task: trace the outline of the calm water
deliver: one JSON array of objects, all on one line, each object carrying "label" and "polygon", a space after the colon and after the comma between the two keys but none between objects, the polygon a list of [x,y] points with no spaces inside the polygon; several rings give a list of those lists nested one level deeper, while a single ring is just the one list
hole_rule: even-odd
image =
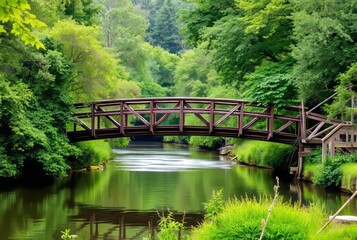
[{"label": "calm water", "polygon": [[[258,196],[264,194],[272,194],[275,176],[270,170],[239,166],[235,166],[219,159],[215,152],[202,151],[181,146],[166,144],[145,142],[132,144],[129,148],[114,150],[117,155],[106,170],[77,173],[66,179],[53,185],[44,187],[19,187],[7,189],[0,189],[0,239],[60,239],[60,231],[69,228],[82,239],[89,239],[91,233],[99,239],[118,239],[123,232],[119,227],[119,222],[125,221],[126,227],[126,237],[133,239],[141,239],[148,234],[148,220],[154,225],[157,220],[157,212],[168,210],[180,212],[187,211],[186,221],[196,222],[195,218],[187,213],[203,212],[203,203],[209,200],[213,190],[224,188],[225,198],[236,196]],[[336,211],[349,198],[346,194],[327,192],[310,184],[281,181],[280,193],[285,199],[295,201],[299,200],[306,204],[313,200],[323,202],[330,213]],[[355,199],[341,214],[357,214],[357,202]]]}]

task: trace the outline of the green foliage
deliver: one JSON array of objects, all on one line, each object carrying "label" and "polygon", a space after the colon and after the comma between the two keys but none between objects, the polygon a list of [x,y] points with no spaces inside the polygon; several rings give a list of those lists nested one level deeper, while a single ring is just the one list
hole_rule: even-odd
[{"label": "green foliage", "polygon": [[68,240],[72,239],[76,239],[79,237],[76,235],[71,235],[70,233],[70,229],[66,229],[63,231],[61,231],[61,239]]},{"label": "green foliage", "polygon": [[[17,48],[22,50],[13,54],[12,58],[8,59],[6,54],[0,54],[2,68],[9,70],[16,67],[17,71],[6,71],[1,77],[0,85],[2,89],[0,96],[1,111],[0,116],[0,129],[2,133],[0,140],[2,144],[1,154],[3,158],[3,164],[1,168],[1,176],[6,177],[24,176],[35,177],[43,175],[59,177],[65,176],[69,167],[65,159],[79,154],[79,150],[69,144],[68,140],[64,133],[64,129],[70,115],[71,107],[71,99],[65,92],[72,70],[71,64],[56,50],[47,50],[42,53],[31,52],[18,43]],[[9,40],[2,46],[4,50],[12,49],[14,42]],[[25,50],[28,56],[22,59]]]},{"label": "green foliage", "polygon": [[[120,86],[120,82],[126,80],[127,75],[122,67],[118,64],[116,59],[104,48],[99,40],[99,28],[80,25],[71,20],[63,20],[58,22],[57,22],[50,32],[50,34],[55,40],[63,45],[63,51],[65,56],[73,62],[74,68],[74,75],[72,78],[69,89],[74,97],[75,101],[87,101],[106,98],[114,98],[122,95]],[[95,63],[95,67],[93,67],[93,63]]]},{"label": "green foliage", "polygon": [[332,157],[327,158],[323,163],[320,169],[321,170],[316,173],[314,180],[315,183],[327,187],[340,187],[341,185],[343,174],[342,169],[342,165],[345,163],[357,163],[357,155],[355,152],[354,154],[346,155],[348,154],[342,155],[336,155]]},{"label": "green foliage", "polygon": [[[31,28],[39,29],[47,26],[46,24],[36,18],[36,16],[30,12],[31,8],[27,0],[9,0],[7,1],[0,1],[0,34],[2,34],[10,32],[14,35],[20,37],[21,41],[28,45],[35,46],[37,49],[44,48],[44,46],[40,41],[37,35],[31,31]],[[2,35],[0,35],[1,40]]]},{"label": "green foliage", "polygon": [[357,97],[356,89],[356,85],[353,84],[357,82],[357,63],[353,63],[346,72],[339,75],[340,84],[336,87],[335,91],[338,95],[334,98],[334,102],[331,105],[327,106],[327,112],[329,113],[329,117],[332,118],[336,117],[339,115],[344,115],[346,120],[350,120],[351,113],[357,114],[357,108],[352,108],[350,104],[352,96],[355,100]]},{"label": "green foliage", "polygon": [[357,161],[353,162],[346,163],[341,166],[342,170],[341,188],[346,189],[353,191],[357,190],[356,179],[357,181]]},{"label": "green foliage", "polygon": [[65,15],[67,16],[71,16],[76,22],[87,25],[93,25],[95,22],[96,13],[97,15],[99,12],[99,6],[92,4],[95,2],[92,0],[66,0],[62,2],[64,10],[63,8],[63,10]]},{"label": "green foliage", "polygon": [[304,162],[307,163],[315,164],[317,163],[321,163],[322,161],[322,150],[319,146],[318,148],[314,148],[311,152],[310,151],[304,159]]},{"label": "green foliage", "polygon": [[261,66],[257,66],[254,72],[246,76],[247,81],[244,84],[242,89],[244,93],[245,98],[251,101],[266,104],[273,103],[277,108],[288,105],[293,105],[296,101],[296,92],[293,84],[293,80],[291,76],[291,69],[293,61],[289,60],[285,60],[278,63],[276,62],[264,61]]},{"label": "green foliage", "polygon": [[80,142],[76,144],[81,150],[82,153],[71,161],[71,167],[75,169],[86,168],[90,167],[92,165],[97,165],[106,161],[110,159],[114,156],[114,154],[110,145],[108,141],[102,140],[94,140],[92,141]]},{"label": "green foliage", "polygon": [[164,142],[182,143],[184,143],[185,144],[189,142],[190,137],[188,136],[164,136]]},{"label": "green foliage", "polygon": [[252,165],[267,167],[272,167],[278,169],[287,169],[289,162],[286,161],[286,159],[293,150],[293,146],[278,143],[268,142],[253,140],[241,140],[236,146],[234,152],[238,157],[238,161]]},{"label": "green foliage", "polygon": [[293,2],[296,9],[293,14],[294,34],[294,38],[297,44],[293,47],[292,54],[297,61],[294,67],[293,75],[299,90],[300,96],[311,101],[319,102],[327,96],[331,95],[333,88],[338,84],[337,79],[340,73],[345,73],[354,61],[357,51],[355,46],[356,36],[355,31],[357,24],[355,20],[357,13],[350,9],[356,9],[357,5],[356,1],[337,2],[333,0],[324,0],[316,2],[305,0],[295,0]]},{"label": "green foliage", "polygon": [[124,137],[122,138],[118,138],[108,139],[109,145],[110,143],[111,148],[122,148],[127,146],[130,142],[130,138],[126,137],[124,139]]},{"label": "green foliage", "polygon": [[208,42],[205,47],[212,51],[213,57],[212,61],[216,69],[225,82],[236,87],[238,89],[246,76],[255,71],[255,67],[260,65],[265,60],[278,63],[286,57],[291,41],[291,21],[289,17],[291,4],[281,1],[240,1],[235,4],[235,1],[194,1],[196,4],[193,10],[183,15],[186,26],[186,31],[190,40],[194,40],[196,45],[203,42]]},{"label": "green foliage", "polygon": [[[236,199],[232,200],[225,204],[222,213],[218,214],[213,221],[206,221],[200,226],[194,230],[191,239],[203,239],[207,240],[212,239],[259,239],[261,231],[261,222],[266,216],[266,212],[271,203],[271,198],[250,199],[246,198],[241,200]],[[290,203],[284,203],[278,199],[271,214],[268,225],[265,231],[264,239],[314,239],[317,230],[324,222],[325,216],[320,207],[311,204],[308,208],[302,208],[297,205],[291,206]]]},{"label": "green foliage", "polygon": [[208,203],[204,203],[205,213],[205,219],[208,220],[213,220],[217,217],[216,216],[222,213],[224,205],[223,194],[223,189],[221,189],[217,191],[213,191],[212,196]]},{"label": "green foliage", "polygon": [[357,229],[356,224],[344,225],[337,225],[336,223],[336,225],[325,230],[316,237],[316,239],[323,240],[336,240],[334,239],[342,240],[346,240],[357,239]]},{"label": "green foliage", "polygon": [[176,221],[173,217],[173,213],[169,211],[166,217],[164,214],[161,216],[159,221],[158,226],[160,230],[157,236],[159,240],[176,240],[178,237],[178,232],[183,230],[184,228],[184,218],[182,222],[180,222]]},{"label": "green foliage", "polygon": [[178,33],[178,24],[176,23],[177,17],[176,15],[177,9],[172,0],[165,0],[161,6],[158,12],[156,21],[152,31],[150,35],[151,40],[154,45],[158,45],[172,53],[177,53],[183,49],[182,42],[181,44],[181,39]]},{"label": "green foliage", "polygon": [[193,146],[209,148],[214,149],[216,149],[224,145],[224,138],[222,137],[214,137],[196,136],[192,136],[191,138],[190,136],[189,144]]}]

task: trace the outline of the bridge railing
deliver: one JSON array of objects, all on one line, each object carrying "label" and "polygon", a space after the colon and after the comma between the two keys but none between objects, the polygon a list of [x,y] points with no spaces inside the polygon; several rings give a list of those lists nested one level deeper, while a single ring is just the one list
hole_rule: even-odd
[{"label": "bridge railing", "polygon": [[244,137],[248,138],[290,143],[296,140],[299,134],[301,118],[301,107],[294,106],[285,108],[284,114],[277,114],[273,105],[263,106],[257,103],[253,103],[243,100],[208,98],[187,98],[174,97],[170,98],[159,98],[125,99],[97,101],[89,104],[81,103],[74,104],[75,112],[73,113],[74,123],[73,131],[68,131],[68,136],[74,141],[78,141],[99,138],[119,137],[143,135],[199,135],[233,137]]}]

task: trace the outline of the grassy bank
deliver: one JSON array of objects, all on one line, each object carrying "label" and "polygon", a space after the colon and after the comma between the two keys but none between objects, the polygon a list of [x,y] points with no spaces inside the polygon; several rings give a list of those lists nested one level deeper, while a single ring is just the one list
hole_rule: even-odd
[{"label": "grassy bank", "polygon": [[239,162],[251,165],[263,167],[272,167],[276,169],[287,169],[290,164],[289,158],[293,151],[293,147],[289,145],[277,143],[261,141],[253,140],[248,140],[236,139],[234,141],[235,147],[233,153],[236,155]]},{"label": "grassy bank", "polygon": [[304,165],[304,179],[311,181],[317,185],[321,185],[325,187],[340,188],[353,192],[357,189],[357,153],[352,154],[336,155],[334,157],[330,157],[323,162],[322,163],[320,152],[322,150],[316,149],[318,150],[313,151],[310,155],[306,157]]},{"label": "grassy bank", "polygon": [[73,169],[89,168],[90,166],[94,165],[98,165],[112,158],[114,155],[112,148],[109,142],[105,140],[94,140],[90,141],[80,142],[76,143],[76,147],[77,145],[81,151],[81,153],[79,157],[74,161],[73,161],[71,165]]},{"label": "grassy bank", "polygon": [[[233,199],[224,204],[223,201],[217,201],[217,196],[214,196],[208,205],[210,207],[206,210],[210,215],[206,215],[206,220],[198,227],[194,229],[188,239],[196,240],[233,239],[259,239],[262,229],[262,220],[267,218],[268,211],[273,200],[264,196],[259,199]],[[321,233],[317,235],[318,230],[324,225],[328,218],[322,207],[316,204],[312,204],[308,207],[304,207],[297,205],[292,205],[289,203],[283,203],[279,197],[273,206],[269,220],[266,224],[266,227],[263,239],[267,240],[284,239],[294,239],[298,240],[315,239],[321,239],[325,240],[334,239],[356,239],[357,235],[357,230],[356,225],[344,226],[336,224],[332,224]],[[213,209],[215,214],[211,215]]]}]

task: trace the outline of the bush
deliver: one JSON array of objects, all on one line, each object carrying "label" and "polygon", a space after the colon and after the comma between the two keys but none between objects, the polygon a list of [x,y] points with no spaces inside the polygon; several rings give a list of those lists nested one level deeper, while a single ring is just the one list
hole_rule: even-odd
[{"label": "bush", "polygon": [[201,147],[213,149],[217,149],[222,146],[224,146],[225,141],[223,137],[202,136],[192,136],[190,139],[189,144],[196,147]]},{"label": "bush", "polygon": [[314,179],[314,183],[325,186],[326,187],[340,187],[341,185],[343,174],[342,169],[342,165],[346,163],[353,162],[357,162],[357,153],[354,154],[346,155],[336,155],[332,157],[327,158],[323,163],[321,168],[319,172],[318,170]]},{"label": "bush", "polygon": [[114,156],[112,149],[107,141],[103,140],[94,140],[92,141],[80,142],[76,144],[81,150],[83,152],[77,158],[71,161],[71,167],[75,169],[86,168],[91,166],[92,165],[97,165],[110,159]]},{"label": "bush", "polygon": [[[261,220],[265,218],[272,201],[270,198],[251,199],[246,198],[238,200],[238,199],[231,200],[225,205],[222,213],[217,215],[212,221],[206,221],[192,232],[191,239],[202,239],[206,240],[225,239],[259,239],[262,229]],[[273,208],[263,239],[267,240],[286,239],[299,239],[303,240],[308,239],[315,235],[318,229],[323,225],[326,218],[322,210],[315,205],[312,205],[308,208],[302,208],[297,205],[292,206],[288,203],[283,203],[279,198]]]},{"label": "bush", "polygon": [[164,136],[164,142],[177,143],[182,143],[187,144],[189,141],[190,137],[188,136]]}]

